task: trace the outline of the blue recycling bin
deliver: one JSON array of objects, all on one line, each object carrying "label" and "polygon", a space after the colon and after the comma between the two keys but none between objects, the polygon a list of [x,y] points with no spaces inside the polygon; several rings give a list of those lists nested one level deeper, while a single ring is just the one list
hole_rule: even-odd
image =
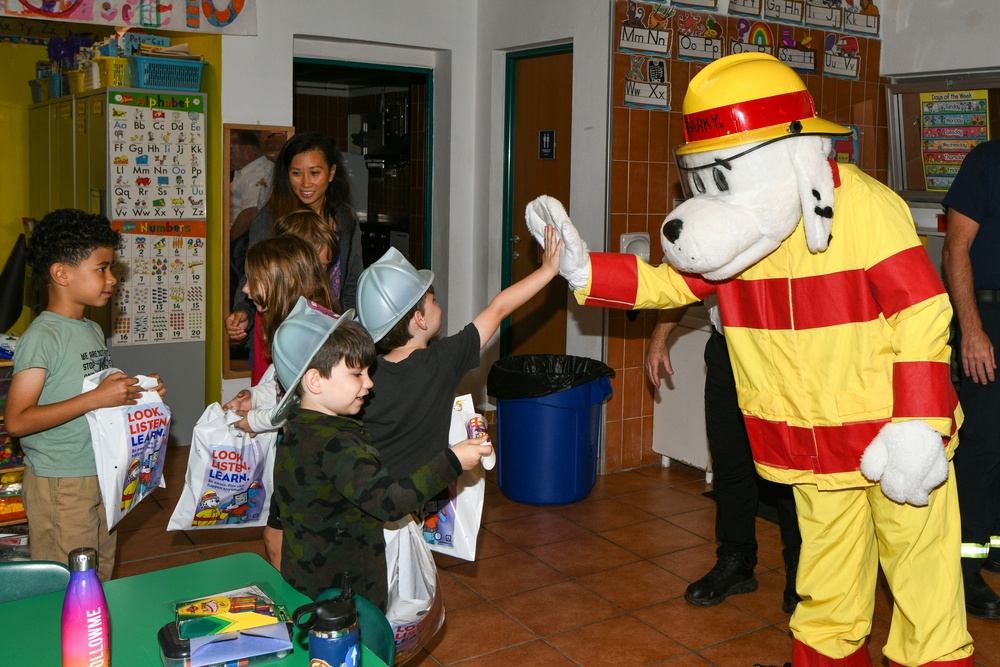
[{"label": "blue recycling bin", "polygon": [[595,484],[599,450],[600,405],[612,395],[610,379],[615,372],[607,365],[595,360],[565,355],[520,355],[498,360],[491,369],[487,383],[488,393],[497,400],[497,422],[498,484],[503,494],[514,501],[537,505],[552,505],[573,503],[587,497]]}]

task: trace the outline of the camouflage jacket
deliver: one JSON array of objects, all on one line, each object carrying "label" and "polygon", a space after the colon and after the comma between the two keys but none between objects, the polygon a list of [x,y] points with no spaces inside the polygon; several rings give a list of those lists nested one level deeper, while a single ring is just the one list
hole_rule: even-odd
[{"label": "camouflage jacket", "polygon": [[291,585],[313,599],[329,587],[341,585],[340,573],[351,572],[354,591],[385,610],[388,592],[383,523],[399,519],[421,507],[425,501],[444,489],[462,472],[459,460],[448,450],[444,450],[409,476],[397,479],[382,465],[369,433],[358,420],[296,408],[290,415],[284,436],[277,449],[274,474],[275,496],[279,508],[284,536],[281,574]]}]

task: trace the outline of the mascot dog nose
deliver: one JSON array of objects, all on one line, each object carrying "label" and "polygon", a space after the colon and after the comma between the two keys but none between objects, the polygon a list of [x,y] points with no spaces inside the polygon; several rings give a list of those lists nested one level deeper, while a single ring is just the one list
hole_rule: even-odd
[{"label": "mascot dog nose", "polygon": [[670,243],[674,244],[679,237],[683,226],[683,221],[677,218],[668,220],[663,224],[662,233]]}]

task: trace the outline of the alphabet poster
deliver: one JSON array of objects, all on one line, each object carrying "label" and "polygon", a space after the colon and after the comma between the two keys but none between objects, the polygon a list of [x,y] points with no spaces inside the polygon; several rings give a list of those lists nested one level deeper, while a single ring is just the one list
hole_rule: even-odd
[{"label": "alphabet poster", "polygon": [[197,93],[176,93],[121,89],[108,90],[108,140],[111,163],[110,206],[112,220],[135,219],[205,219],[205,96]]},{"label": "alphabet poster", "polygon": [[124,235],[125,242],[116,259],[119,281],[112,303],[112,344],[117,346],[205,340],[206,257],[205,152],[205,96],[201,94],[119,89],[108,90],[108,140],[110,165],[109,206],[113,226]]},{"label": "alphabet poster", "polygon": [[[727,55],[754,52],[772,55],[799,72],[858,81],[864,66],[862,47],[866,39],[879,39],[880,13],[877,0],[728,0],[728,8],[720,10],[717,0],[686,0],[669,3],[650,0],[616,0],[615,50],[629,58],[624,83],[624,106],[669,111],[672,94],[670,61],[708,63]],[[616,75],[623,71],[623,63],[616,63]],[[823,35],[823,39],[814,38],[814,33]]]}]

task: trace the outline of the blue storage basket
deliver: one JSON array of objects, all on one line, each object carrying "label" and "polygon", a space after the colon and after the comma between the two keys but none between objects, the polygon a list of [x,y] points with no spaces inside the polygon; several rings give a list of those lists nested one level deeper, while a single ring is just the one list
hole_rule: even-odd
[{"label": "blue storage basket", "polygon": [[131,86],[141,88],[188,91],[200,91],[203,69],[207,63],[200,61],[144,56],[131,56],[129,60],[131,73]]}]

